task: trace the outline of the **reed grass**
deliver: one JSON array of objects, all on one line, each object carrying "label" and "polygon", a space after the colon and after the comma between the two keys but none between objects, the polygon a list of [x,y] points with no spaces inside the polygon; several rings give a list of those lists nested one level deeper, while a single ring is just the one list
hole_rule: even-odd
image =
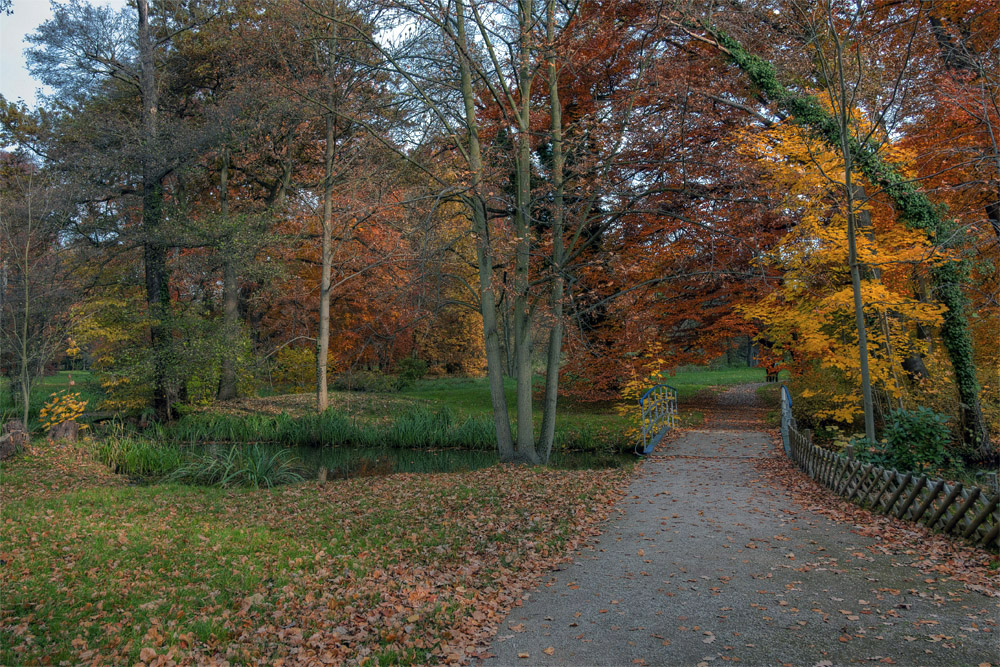
[{"label": "reed grass", "polygon": [[135,477],[159,477],[170,473],[182,464],[184,457],[179,447],[172,443],[156,442],[146,439],[130,436],[115,435],[94,441],[91,446],[94,457],[117,472]]},{"label": "reed grass", "polygon": [[271,488],[275,486],[302,481],[303,477],[299,460],[287,449],[269,447],[257,444],[248,446],[232,446],[219,453],[209,451],[191,457],[167,476],[167,480],[203,486],[263,488]]},{"label": "reed grass", "polygon": [[[436,410],[416,406],[387,421],[371,421],[353,418],[332,409],[319,414],[293,417],[287,414],[242,416],[206,413],[188,415],[171,424],[153,426],[142,434],[159,441],[188,445],[219,443],[261,443],[300,447],[346,447],[392,449],[457,449],[479,451],[496,451],[496,438],[492,418],[487,415],[471,415],[460,419],[449,407]],[[584,423],[557,431],[555,450],[600,453],[605,454],[630,451],[631,445],[621,430]]]}]

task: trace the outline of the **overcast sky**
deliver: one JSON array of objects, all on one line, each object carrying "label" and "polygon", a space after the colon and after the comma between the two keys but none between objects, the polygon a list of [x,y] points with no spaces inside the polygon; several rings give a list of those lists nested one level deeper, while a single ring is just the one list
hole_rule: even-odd
[{"label": "overcast sky", "polygon": [[[26,69],[23,50],[29,45],[23,40],[25,36],[33,31],[42,23],[52,16],[50,0],[12,0],[13,15],[0,15],[0,93],[9,100],[22,99],[32,107],[36,101],[36,89],[41,86],[30,77]],[[92,5],[109,5],[116,9],[126,6],[128,0],[93,0]],[[56,4],[64,4],[64,0],[56,0]]]}]

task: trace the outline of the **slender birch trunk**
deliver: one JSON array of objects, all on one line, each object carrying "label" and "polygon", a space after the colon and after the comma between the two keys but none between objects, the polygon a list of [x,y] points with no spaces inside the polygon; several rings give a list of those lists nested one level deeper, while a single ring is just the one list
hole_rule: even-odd
[{"label": "slender birch trunk", "polygon": [[541,460],[546,463],[550,460],[554,440],[563,329],[563,299],[564,283],[562,274],[564,258],[564,161],[561,110],[558,86],[558,71],[555,56],[555,0],[548,0],[546,29],[548,53],[547,71],[548,75],[551,129],[553,203],[552,208],[552,233],[553,237],[552,264],[551,309],[554,320],[549,335],[546,363],[546,379],[543,406],[543,414],[538,447],[538,453]]},{"label": "slender birch trunk", "polygon": [[532,335],[529,280],[531,243],[530,218],[531,184],[530,126],[532,73],[530,60],[532,0],[520,0],[520,17],[518,90],[520,95],[520,108],[517,115],[518,127],[518,151],[516,163],[515,257],[514,300],[514,322],[517,418],[517,457],[533,463],[540,462],[535,446],[533,429],[532,370],[531,365]]},{"label": "slender birch trunk", "polygon": [[[332,113],[328,111],[325,118],[326,140],[324,159],[324,179],[321,254],[320,302],[319,329],[317,339],[317,411],[322,412],[328,408],[327,366],[329,353],[330,306],[332,259],[332,227],[333,170],[335,143],[335,119]],[[335,96],[332,79],[336,58],[336,42],[337,22],[333,21],[333,34],[329,43],[327,82],[328,90],[327,102],[330,108],[334,108]]]},{"label": "slender birch trunk", "polygon": [[857,222],[854,207],[854,188],[852,184],[852,173],[854,165],[850,139],[850,111],[849,90],[845,80],[842,44],[832,23],[830,33],[835,45],[836,61],[836,72],[838,87],[831,95],[839,124],[840,148],[844,162],[845,200],[847,219],[848,260],[851,279],[860,368],[863,408],[866,438],[871,444],[876,442],[874,419],[874,408],[870,376],[867,331],[861,287],[861,271],[858,259],[856,234]]},{"label": "slender birch trunk", "polygon": [[27,201],[28,207],[28,221],[23,260],[22,278],[23,282],[23,318],[20,345],[21,387],[23,415],[22,423],[27,431],[30,408],[30,397],[31,379],[29,366],[30,360],[28,345],[30,308],[31,300],[29,275],[30,271],[31,243],[31,237],[33,230],[33,225],[31,189],[29,184]]},{"label": "slender birch trunk", "polygon": [[459,44],[460,84],[464,107],[468,146],[471,187],[467,198],[476,238],[477,261],[479,272],[479,296],[484,328],[484,338],[487,361],[487,371],[500,461],[507,462],[516,460],[503,379],[503,361],[500,349],[496,297],[493,281],[493,257],[490,243],[489,226],[482,194],[483,165],[475,107],[476,98],[472,83],[471,67],[467,60],[467,41],[465,19],[465,3],[461,0],[456,0],[456,27]]}]

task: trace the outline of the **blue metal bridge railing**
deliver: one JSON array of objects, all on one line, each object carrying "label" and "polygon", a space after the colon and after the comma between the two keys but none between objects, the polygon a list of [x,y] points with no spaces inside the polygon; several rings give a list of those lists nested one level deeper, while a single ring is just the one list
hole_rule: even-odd
[{"label": "blue metal bridge railing", "polygon": [[658,384],[648,390],[639,400],[641,412],[642,437],[641,450],[640,445],[636,444],[636,454],[649,455],[666,433],[676,426],[676,421],[678,412],[677,403],[677,393],[675,388],[662,384]]}]

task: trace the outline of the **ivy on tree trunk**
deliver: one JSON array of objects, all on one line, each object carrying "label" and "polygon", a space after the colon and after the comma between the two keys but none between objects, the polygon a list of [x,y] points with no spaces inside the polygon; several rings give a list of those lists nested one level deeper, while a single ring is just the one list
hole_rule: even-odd
[{"label": "ivy on tree trunk", "polygon": [[[707,29],[730,58],[767,97],[792,115],[792,121],[816,134],[835,150],[842,151],[845,143],[853,158],[855,165],[866,178],[889,196],[907,228],[923,230],[938,248],[949,249],[958,246],[962,236],[960,228],[954,220],[946,216],[944,207],[935,204],[910,181],[903,176],[897,166],[883,160],[875,143],[859,141],[855,136],[842,137],[839,123],[822,105],[816,97],[791,91],[780,83],[775,67],[768,61],[746,51],[738,41],[721,31]],[[963,429],[966,442],[977,445],[981,454],[990,454],[990,435],[980,407],[978,383],[962,285],[969,277],[966,261],[946,261],[931,270],[936,297],[946,308],[941,334],[955,374],[963,409]]]}]

